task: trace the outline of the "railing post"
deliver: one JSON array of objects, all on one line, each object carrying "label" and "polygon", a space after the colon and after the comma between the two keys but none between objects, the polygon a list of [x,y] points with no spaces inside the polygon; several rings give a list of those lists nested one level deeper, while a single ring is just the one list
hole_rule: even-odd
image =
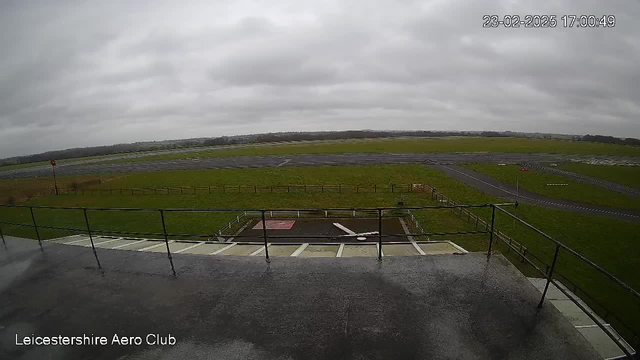
[{"label": "railing post", "polygon": [[378,244],[378,260],[382,260],[382,209],[378,209],[379,224]]},{"label": "railing post", "polygon": [[171,266],[174,277],[176,276],[176,273],[172,259],[172,254],[171,256],[170,248],[168,242],[168,234],[167,234],[165,222],[163,209],[159,209],[160,213],[162,222],[163,231],[165,242],[166,247],[169,261],[170,261]]},{"label": "railing post", "polygon": [[36,234],[39,244],[41,251],[43,251],[41,240],[37,226],[37,225],[32,207],[28,207],[30,208],[30,211]]},{"label": "railing post", "polygon": [[552,263],[547,276],[547,280],[542,296],[538,305],[538,308],[541,308],[543,304],[549,285],[551,281],[559,253],[560,247],[560,245],[556,243],[556,247]]},{"label": "railing post", "polygon": [[3,232],[2,231],[0,227],[0,236],[2,239],[4,245],[6,248],[6,243]]},{"label": "railing post", "polygon": [[266,262],[270,262],[268,250],[268,241],[266,223],[265,214],[265,210],[261,210],[262,223],[263,229],[263,235],[265,250]]},{"label": "railing post", "polygon": [[86,224],[88,233],[89,235],[93,253],[99,268],[100,269],[102,269],[99,259],[97,254],[92,236],[92,233],[90,227],[86,208],[84,208],[83,211]]},{"label": "railing post", "polygon": [[491,229],[490,238],[488,249],[487,257],[489,258],[491,254],[492,249],[492,245],[494,234],[495,214],[495,205],[491,204],[492,208]]}]

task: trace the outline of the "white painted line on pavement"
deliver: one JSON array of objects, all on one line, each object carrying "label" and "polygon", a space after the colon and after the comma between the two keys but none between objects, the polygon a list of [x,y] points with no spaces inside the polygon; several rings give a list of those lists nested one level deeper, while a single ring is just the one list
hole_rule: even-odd
[{"label": "white painted line on pavement", "polygon": [[237,243],[233,243],[214,252],[209,255],[216,255],[236,245],[237,245]]},{"label": "white painted line on pavement", "polygon": [[187,250],[189,250],[204,244],[206,242],[200,242],[193,245],[180,250],[173,252],[176,253],[181,253]]},{"label": "white painted line on pavement", "polygon": [[[130,243],[119,245],[112,248],[110,249],[117,249],[125,247],[147,241],[146,238],[145,240],[141,240]],[[122,240],[127,240],[125,239],[124,239]]]},{"label": "white painted line on pavement", "polygon": [[[248,256],[254,256],[259,254],[265,250],[265,248],[263,245],[261,248],[255,251]],[[271,244],[270,242],[267,246],[267,248],[271,246]]]},{"label": "white painted line on pavement", "polygon": [[291,254],[291,257],[296,257],[306,249],[309,245],[309,243],[304,243],[306,244],[302,244],[295,252]]},{"label": "white painted line on pavement", "polygon": [[337,257],[342,257],[343,252],[345,245],[344,243],[341,243],[337,253],[336,256]]},{"label": "white painted line on pavement", "polygon": [[[159,244],[155,244],[138,250],[136,251],[145,251],[153,249],[159,247],[166,244],[165,243],[164,241],[158,241],[160,242]],[[174,240],[171,240],[167,242],[170,244],[174,242]]]},{"label": "white painted line on pavement", "polygon": [[426,255],[426,254],[415,241],[412,241],[413,246],[415,247],[418,252],[422,255]]}]

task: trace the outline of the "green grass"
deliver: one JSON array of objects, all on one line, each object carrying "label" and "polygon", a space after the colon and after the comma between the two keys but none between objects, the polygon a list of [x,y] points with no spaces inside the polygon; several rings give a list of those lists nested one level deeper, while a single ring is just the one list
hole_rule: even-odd
[{"label": "green grass", "polygon": [[628,166],[594,165],[579,163],[564,163],[557,166],[562,169],[610,181],[640,189],[640,166]]},{"label": "green grass", "polygon": [[412,139],[381,139],[361,141],[342,141],[329,144],[325,143],[310,143],[274,146],[261,146],[233,149],[207,150],[197,150],[187,153],[164,154],[128,159],[113,160],[107,162],[132,162],[192,158],[258,155],[315,154],[348,153],[384,153],[388,152],[405,153],[458,152],[489,152],[530,153],[534,152],[555,153],[630,156],[640,156],[640,147],[625,146],[563,140],[528,139],[518,138],[490,138],[452,137],[446,138]]},{"label": "green grass", "polygon": [[[508,184],[515,186],[519,178],[519,185],[521,190],[525,190],[559,199],[574,201],[603,206],[627,209],[640,210],[640,199],[631,197],[594,185],[584,183],[564,176],[533,170],[522,172],[519,166],[513,165],[500,166],[496,164],[474,164],[464,166],[467,168],[492,177]],[[570,184],[567,186],[548,186],[545,184],[557,184],[563,183]]]},{"label": "green grass", "polygon": [[[213,170],[135,173],[107,182],[103,187],[201,186],[220,184],[256,184],[260,185],[301,184],[357,184],[426,183],[437,187],[439,191],[457,201],[468,203],[483,203],[504,201],[480,192],[435,170],[418,165],[380,166]],[[191,195],[82,195],[50,196],[29,202],[35,205],[158,208],[162,207],[183,208],[278,208],[367,207],[394,206],[399,199],[399,194],[383,193],[297,193],[222,193]],[[549,209],[522,204],[515,212],[518,216],[583,254],[636,289],[640,289],[640,279],[635,275],[640,264],[640,243],[638,239],[638,223],[628,222]],[[640,329],[640,315],[636,310],[640,304],[600,275],[565,252],[561,254],[557,269],[594,296],[612,312]],[[94,229],[149,232],[160,233],[162,229],[159,212],[122,213],[89,211],[89,218]],[[237,213],[167,213],[166,218],[168,231],[174,233],[212,233],[227,223]],[[498,213],[495,226],[527,247],[529,252],[550,263],[554,249],[552,243],[502,214]],[[422,210],[414,212],[427,231],[458,231],[474,229],[474,225],[449,210]],[[82,211],[68,210],[35,209],[35,214],[39,225],[85,228]],[[487,235],[446,236],[471,251],[487,251]],[[0,213],[3,220],[31,224],[30,214],[23,208],[1,208]],[[410,206],[435,204],[428,193],[405,194],[405,203]],[[35,238],[34,229],[3,225],[5,234]],[[496,248],[505,253],[526,275],[533,275],[531,268],[522,264],[499,243]],[[41,229],[41,235],[45,238],[61,236],[68,233],[59,230]],[[474,211],[487,219],[490,215],[490,209],[479,209]]]},{"label": "green grass", "polygon": [[25,168],[39,166],[45,165],[49,164],[49,161],[43,161],[39,162],[25,163],[21,164],[9,165],[0,166],[0,171],[11,170]]}]

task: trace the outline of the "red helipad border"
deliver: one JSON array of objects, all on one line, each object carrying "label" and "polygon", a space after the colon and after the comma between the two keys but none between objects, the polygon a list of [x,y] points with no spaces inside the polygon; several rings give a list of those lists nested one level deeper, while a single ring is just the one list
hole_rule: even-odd
[{"label": "red helipad border", "polygon": [[[265,223],[267,229],[270,230],[290,230],[294,225],[296,221],[294,220],[266,220]],[[252,229],[256,230],[263,229],[263,225],[262,221],[259,221]]]}]

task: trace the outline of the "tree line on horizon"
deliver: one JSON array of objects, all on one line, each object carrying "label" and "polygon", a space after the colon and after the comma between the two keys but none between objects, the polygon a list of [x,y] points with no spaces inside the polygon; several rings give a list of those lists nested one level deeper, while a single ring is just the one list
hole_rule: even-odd
[{"label": "tree line on horizon", "polygon": [[20,164],[52,160],[67,159],[150,151],[166,150],[208,146],[221,146],[247,144],[324,140],[340,140],[374,138],[413,137],[438,137],[461,136],[542,138],[549,139],[553,138],[623,145],[640,146],[640,139],[630,138],[618,138],[610,136],[596,135],[579,136],[575,135],[556,135],[552,134],[486,131],[391,131],[354,130],[350,131],[298,132],[287,132],[233,136],[224,136],[212,138],[200,138],[121,144],[50,151],[31,155],[0,159],[0,166]]}]

